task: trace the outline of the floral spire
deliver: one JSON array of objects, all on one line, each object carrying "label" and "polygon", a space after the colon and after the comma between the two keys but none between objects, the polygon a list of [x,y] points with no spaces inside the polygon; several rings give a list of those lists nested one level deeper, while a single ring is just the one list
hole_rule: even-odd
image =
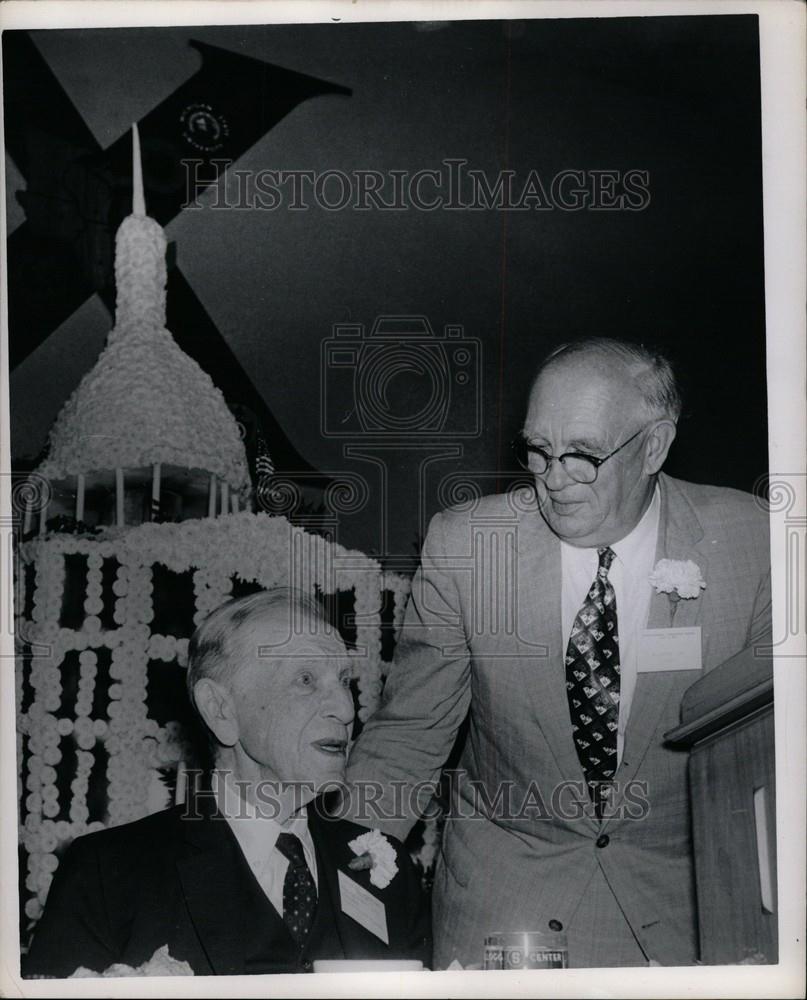
[{"label": "floral spire", "polygon": [[146,217],[143,182],[141,154],[140,150],[139,131],[136,123],[132,124],[133,158],[133,215],[139,218]]},{"label": "floral spire", "polygon": [[115,276],[116,280],[116,322],[109,338],[110,342],[123,335],[131,336],[133,329],[153,332],[164,330],[166,319],[166,295],[167,273],[165,259],[167,241],[162,227],[146,214],[139,136],[137,125],[132,125],[133,165],[133,212],[122,221],[116,236]]},{"label": "floral spire", "polygon": [[159,223],[147,215],[137,128],[132,126],[133,212],[123,220],[116,235],[116,318],[105,347],[94,368],[89,371],[63,407],[51,430],[48,456],[38,471],[52,479],[114,469],[117,483],[122,479],[122,470],[162,464],[197,470],[219,478],[231,490],[242,491],[250,484],[245,451],[235,420],[221,393],[207,373],[177,345],[166,326],[166,237]]}]

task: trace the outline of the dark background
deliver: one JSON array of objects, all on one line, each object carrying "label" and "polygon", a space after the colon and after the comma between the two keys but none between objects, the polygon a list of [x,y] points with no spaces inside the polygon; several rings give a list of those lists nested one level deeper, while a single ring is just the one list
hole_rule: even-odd
[{"label": "dark background", "polygon": [[[531,374],[542,356],[560,341],[596,334],[658,344],[678,363],[686,405],[667,471],[687,479],[750,490],[767,469],[767,440],[758,31],[755,16],[611,19],[47,31],[30,34],[36,53],[101,148],[108,148],[200,68],[200,54],[188,41],[197,40],[350,88],[352,96],[317,96],[298,105],[238,158],[238,170],[417,170],[460,156],[493,179],[499,169],[513,169],[522,182],[533,168],[547,185],[558,170],[648,170],[650,206],[639,212],[359,211],[210,209],[182,212],[165,226],[183,276],[194,294],[175,303],[168,325],[186,349],[202,329],[195,354],[218,382],[218,361],[205,345],[220,335],[273,415],[279,466],[308,465],[334,477],[344,470],[367,477],[368,506],[341,519],[340,541],[385,556],[412,555],[426,518],[442,505],[441,478],[468,471],[488,492],[505,484],[514,467],[506,444],[519,427]],[[378,461],[345,454],[345,440],[323,435],[320,403],[321,345],[337,323],[364,323],[388,314],[423,314],[437,332],[453,323],[481,342],[481,433],[476,438],[374,452]],[[30,331],[10,289],[10,348],[20,360],[10,373],[12,455],[21,466],[34,460],[61,405],[97,358],[112,322],[108,294],[91,294],[33,350]],[[36,186],[31,167],[6,156],[8,233],[26,224]],[[42,106],[54,107],[42,75],[4,80],[7,124],[11,101],[39,97]],[[405,375],[390,386],[398,405],[418,405],[423,386]],[[33,257],[23,280],[39,295],[48,295],[47,276]],[[471,427],[474,403],[459,400],[450,426]],[[48,129],[58,145],[65,115],[51,115]],[[239,402],[238,379],[227,385],[228,401]],[[58,211],[59,198],[37,202],[46,213]],[[345,410],[353,408],[349,388],[342,387]],[[442,445],[462,447],[448,458]],[[381,529],[385,502],[389,532]]]}]

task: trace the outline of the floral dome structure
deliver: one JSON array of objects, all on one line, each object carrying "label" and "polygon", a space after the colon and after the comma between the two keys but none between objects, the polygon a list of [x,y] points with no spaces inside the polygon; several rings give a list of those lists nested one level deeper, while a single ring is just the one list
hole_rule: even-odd
[{"label": "floral dome structure", "polygon": [[[209,375],[179,347],[166,327],[166,238],[162,227],[146,214],[136,125],[133,130],[134,192],[132,213],[123,220],[115,237],[116,317],[103,352],[60,411],[50,434],[47,457],[36,472],[51,483],[59,512],[69,517],[69,506],[75,503],[75,519],[80,522],[125,524],[150,519],[161,510],[162,491],[175,500],[207,492],[207,507],[169,503],[164,514],[173,520],[236,509],[246,500],[250,486],[246,455],[236,421]],[[132,503],[150,478],[152,487],[144,503]],[[116,504],[103,503],[104,492],[116,494]]]},{"label": "floral dome structure", "polygon": [[34,475],[16,562],[15,595],[18,789],[23,891],[21,928],[24,941],[41,913],[61,855],[75,836],[139,818],[183,798],[187,771],[196,765],[193,715],[184,686],[188,638],[206,615],[228,598],[276,585],[293,586],[316,596],[330,610],[340,604],[350,610],[347,633],[338,615],[335,621],[352,652],[360,720],[365,720],[378,705],[385,667],[408,597],[409,579],[384,572],[378,562],[278,517],[253,512],[248,468],[236,421],[209,376],[177,346],[165,325],[165,238],[161,227],[145,214],[135,131],[135,211],[122,222],[116,240],[117,312],[105,349],[61,411],[51,432],[47,457]]}]

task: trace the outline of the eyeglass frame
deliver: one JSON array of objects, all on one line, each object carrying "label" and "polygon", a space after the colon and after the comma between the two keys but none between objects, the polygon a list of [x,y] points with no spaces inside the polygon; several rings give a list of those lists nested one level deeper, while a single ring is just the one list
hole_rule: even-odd
[{"label": "eyeglass frame", "polygon": [[[524,470],[534,475],[543,477],[549,473],[552,461],[559,461],[566,470],[564,459],[569,458],[580,458],[590,463],[594,470],[594,477],[590,480],[573,480],[580,483],[591,484],[597,480],[600,467],[634,440],[647,428],[643,427],[611,452],[602,458],[583,452],[566,452],[559,456],[550,454],[538,446],[530,443],[523,431],[516,435],[511,442],[511,447],[516,455],[516,459]],[[547,465],[543,472],[536,472],[523,463],[518,456],[517,449],[522,442],[526,446],[528,454],[531,452],[540,454],[546,459]]]}]

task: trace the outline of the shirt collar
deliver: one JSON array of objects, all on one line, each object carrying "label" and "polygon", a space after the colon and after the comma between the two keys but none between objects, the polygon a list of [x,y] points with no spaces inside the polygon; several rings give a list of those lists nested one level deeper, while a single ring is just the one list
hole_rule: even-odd
[{"label": "shirt collar", "polygon": [[641,519],[628,535],[610,546],[616,556],[624,565],[629,566],[635,565],[640,554],[648,551],[648,546],[654,555],[658,530],[660,507],[660,494],[658,485],[656,485],[650,504]]},{"label": "shirt collar", "polygon": [[268,809],[263,812],[241,794],[231,773],[214,770],[212,777],[212,787],[220,812],[238,831],[240,841],[242,837],[252,840],[260,840],[265,851],[271,850],[281,832],[290,832],[300,836],[307,828],[307,813],[305,805],[299,808],[281,824],[273,817]]}]

